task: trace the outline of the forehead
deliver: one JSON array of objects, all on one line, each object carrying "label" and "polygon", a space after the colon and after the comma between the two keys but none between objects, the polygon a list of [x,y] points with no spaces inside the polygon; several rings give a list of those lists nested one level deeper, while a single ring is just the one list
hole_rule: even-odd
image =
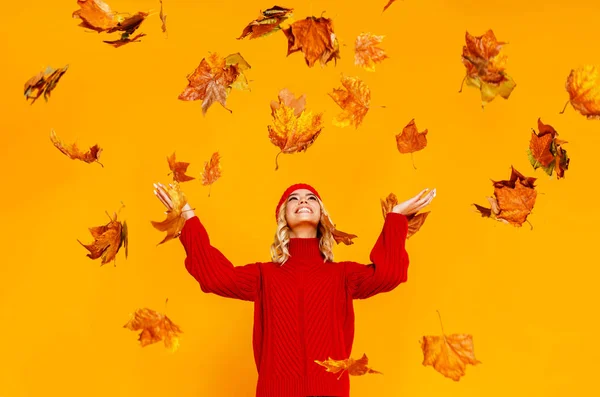
[{"label": "forehead", "polygon": [[307,189],[297,189],[290,193],[290,196],[295,195],[303,196],[312,195],[314,196],[314,193]]}]

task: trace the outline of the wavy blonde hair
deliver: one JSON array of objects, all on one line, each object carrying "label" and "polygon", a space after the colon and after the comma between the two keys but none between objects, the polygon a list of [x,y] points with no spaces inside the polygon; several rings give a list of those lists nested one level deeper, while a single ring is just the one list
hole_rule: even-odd
[{"label": "wavy blonde hair", "polygon": [[[272,261],[283,265],[291,256],[288,249],[290,241],[290,230],[286,218],[286,211],[288,202],[286,199],[280,207],[277,219],[277,229],[275,234],[274,241],[270,248]],[[324,262],[329,261],[333,261],[333,247],[335,240],[333,236],[332,231],[325,227],[325,217],[331,219],[321,200],[315,196],[320,206],[321,218],[317,228],[317,238],[320,238],[319,244],[319,248],[324,257]]]}]

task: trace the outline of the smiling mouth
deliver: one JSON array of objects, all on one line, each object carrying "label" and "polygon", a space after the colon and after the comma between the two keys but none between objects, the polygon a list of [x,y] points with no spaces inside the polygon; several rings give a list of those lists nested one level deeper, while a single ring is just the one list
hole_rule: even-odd
[{"label": "smiling mouth", "polygon": [[304,207],[299,209],[295,212],[298,214],[304,213],[308,213],[310,214],[314,212],[310,209],[306,207]]}]

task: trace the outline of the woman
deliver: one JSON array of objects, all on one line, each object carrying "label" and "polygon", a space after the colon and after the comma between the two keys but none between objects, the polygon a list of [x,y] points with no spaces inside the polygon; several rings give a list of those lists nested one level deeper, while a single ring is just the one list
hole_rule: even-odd
[{"label": "woman", "polygon": [[[255,363],[258,371],[257,397],[349,396],[349,377],[346,371],[338,381],[339,374],[330,373],[315,362],[330,358],[340,360],[350,357],[354,335],[354,320],[353,299],[364,299],[380,293],[390,291],[406,280],[409,261],[405,246],[408,227],[406,215],[415,213],[430,203],[435,196],[435,189],[426,194],[427,189],[410,199],[397,205],[387,214],[382,231],[370,255],[371,265],[364,265],[350,261],[334,263],[332,251],[334,241],[331,230],[325,227],[328,214],[317,191],[309,184],[294,184],[284,192],[276,208],[277,231],[271,250],[272,262],[259,262],[236,267],[216,248],[211,245],[207,232],[189,205],[185,205],[182,215],[186,220],[179,237],[186,252],[185,266],[189,273],[198,281],[203,292],[254,302],[253,346]],[[168,210],[172,209],[172,203],[163,185],[156,185],[155,193]]]}]

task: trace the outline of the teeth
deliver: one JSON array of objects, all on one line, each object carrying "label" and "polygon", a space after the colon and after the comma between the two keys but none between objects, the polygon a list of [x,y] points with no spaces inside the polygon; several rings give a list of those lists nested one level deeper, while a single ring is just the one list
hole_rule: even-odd
[{"label": "teeth", "polygon": [[312,211],[310,209],[306,208],[302,208],[298,210],[297,213],[301,213],[302,212],[307,213],[311,213]]}]

